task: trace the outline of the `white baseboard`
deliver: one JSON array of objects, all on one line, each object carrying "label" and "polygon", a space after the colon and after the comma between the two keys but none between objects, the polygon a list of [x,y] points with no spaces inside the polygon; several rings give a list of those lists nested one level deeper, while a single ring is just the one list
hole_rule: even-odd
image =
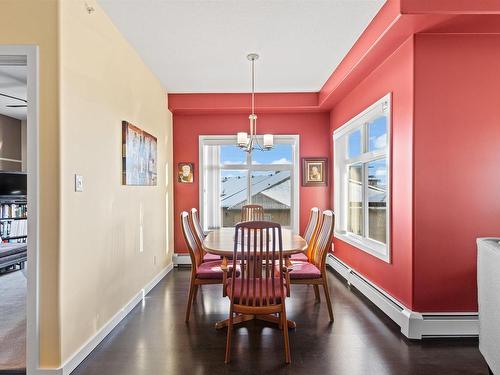
[{"label": "white baseboard", "polygon": [[189,254],[174,253],[172,260],[174,265],[174,266],[185,265],[191,265],[191,259]]},{"label": "white baseboard", "polygon": [[52,369],[40,369],[37,371],[37,375],[69,375],[97,346],[133,309],[137,304],[141,302],[148,293],[173,269],[173,263],[171,263],[160,272],[147,284],[120,310],[91,338],[76,351],[60,368]]},{"label": "white baseboard", "polygon": [[425,313],[415,312],[407,308],[386,292],[358,273],[332,254],[329,254],[327,258],[327,264],[340,274],[348,283],[356,288],[396,323],[400,326],[402,334],[411,339],[419,339],[433,337],[463,337],[478,336],[479,332],[478,313],[474,312],[468,313]]}]

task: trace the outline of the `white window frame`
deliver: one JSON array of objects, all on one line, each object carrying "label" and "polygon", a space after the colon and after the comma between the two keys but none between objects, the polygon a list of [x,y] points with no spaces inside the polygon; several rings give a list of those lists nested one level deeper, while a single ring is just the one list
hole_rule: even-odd
[{"label": "white window frame", "polygon": [[[291,204],[291,227],[285,226],[283,228],[289,228],[298,233],[299,224],[300,202],[299,193],[300,195],[299,184],[300,135],[274,135],[274,144],[291,144],[292,148],[292,164],[272,164],[273,171],[280,171],[287,170],[291,171]],[[204,187],[204,182],[205,178],[204,171],[204,157],[203,146],[208,145],[236,145],[236,136],[228,135],[199,135],[199,198],[200,218],[203,228],[207,230],[204,220],[205,216]],[[246,164],[242,164],[220,165],[221,170],[245,170],[250,172],[255,171],[265,171],[269,170],[269,164],[250,164],[251,158],[247,154]],[[248,191],[250,191],[251,180],[248,178]],[[262,136],[259,136],[259,142],[263,144]]]},{"label": "white window frame", "polygon": [[[388,263],[391,262],[391,202],[391,149],[392,145],[391,138],[392,119],[391,92],[367,108],[333,132],[334,155],[334,205],[336,212],[336,220],[335,237]],[[387,161],[387,187],[386,244],[376,241],[367,237],[366,229],[368,228],[368,206],[367,202],[368,176],[365,163],[385,157]],[[364,235],[360,236],[347,231],[348,213],[348,166],[361,162],[364,166],[363,217]],[[348,159],[347,148],[349,134],[361,129],[362,139],[367,150],[367,124],[382,114],[387,115],[387,143],[385,149],[363,153],[359,156]]]}]

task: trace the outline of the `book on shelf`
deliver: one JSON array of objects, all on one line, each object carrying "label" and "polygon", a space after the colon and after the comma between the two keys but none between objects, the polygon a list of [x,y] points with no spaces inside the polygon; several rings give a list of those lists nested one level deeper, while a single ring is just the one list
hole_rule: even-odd
[{"label": "book on shelf", "polygon": [[9,243],[26,243],[27,239],[27,205],[25,200],[7,201],[5,200],[0,203],[0,242]]},{"label": "book on shelf", "polygon": [[22,219],[20,220],[4,221],[0,222],[0,236],[4,239],[11,237],[19,237],[27,235],[27,219]]},{"label": "book on shelf", "polygon": [[23,218],[27,216],[27,205],[24,203],[2,203],[0,206],[0,218],[4,219],[13,218]]}]

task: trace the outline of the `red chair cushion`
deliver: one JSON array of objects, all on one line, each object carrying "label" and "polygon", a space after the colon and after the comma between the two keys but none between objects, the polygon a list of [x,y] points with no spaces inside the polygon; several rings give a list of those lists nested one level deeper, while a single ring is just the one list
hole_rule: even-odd
[{"label": "red chair cushion", "polygon": [[289,273],[291,279],[310,279],[321,278],[321,272],[316,266],[311,263],[307,262],[296,262],[292,264],[292,269]]},{"label": "red chair cushion", "polygon": [[[221,279],[222,281],[223,276],[223,272],[221,266],[222,260],[213,261],[205,262],[201,263],[197,268],[197,278],[202,279]],[[228,278],[232,273],[232,265],[228,265]],[[239,267],[236,271],[236,275],[239,275],[240,272]]]},{"label": "red chair cushion", "polygon": [[222,258],[218,255],[208,253],[207,252],[203,258],[203,262],[207,262],[219,260]]},{"label": "red chair cushion", "polygon": [[297,253],[299,254],[294,254],[290,257],[292,261],[303,261],[307,262],[308,260],[307,256],[303,253]]},{"label": "red chair cushion", "polygon": [[[260,279],[257,278],[255,290],[256,306],[263,306],[267,305],[265,279],[262,279],[262,296],[260,293]],[[245,279],[243,289],[244,303],[247,305],[252,305],[252,301],[254,297],[253,279],[249,279],[248,295],[247,292],[247,279]],[[241,296],[241,278],[236,278],[235,282],[234,299],[234,303],[238,304]],[[281,303],[280,281],[279,278],[274,278],[274,284],[275,302],[277,304]],[[274,302],[272,298],[273,293],[272,292],[273,285],[272,284],[272,279],[267,279],[269,299],[272,305]],[[232,278],[228,278],[226,286],[226,291],[228,296],[231,297]],[[286,295],[285,286],[283,288],[283,294]],[[284,279],[282,284],[285,285]]]},{"label": "red chair cushion", "polygon": [[221,266],[221,260],[218,260],[214,261],[204,262],[199,265],[197,269],[197,278],[204,279],[222,279],[223,277],[223,272],[220,266]]}]

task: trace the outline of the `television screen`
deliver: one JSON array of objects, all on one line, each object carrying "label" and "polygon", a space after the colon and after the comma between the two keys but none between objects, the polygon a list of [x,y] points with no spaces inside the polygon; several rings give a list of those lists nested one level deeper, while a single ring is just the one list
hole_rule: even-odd
[{"label": "television screen", "polygon": [[24,173],[4,172],[0,172],[0,196],[12,196],[27,195],[27,175]]}]

